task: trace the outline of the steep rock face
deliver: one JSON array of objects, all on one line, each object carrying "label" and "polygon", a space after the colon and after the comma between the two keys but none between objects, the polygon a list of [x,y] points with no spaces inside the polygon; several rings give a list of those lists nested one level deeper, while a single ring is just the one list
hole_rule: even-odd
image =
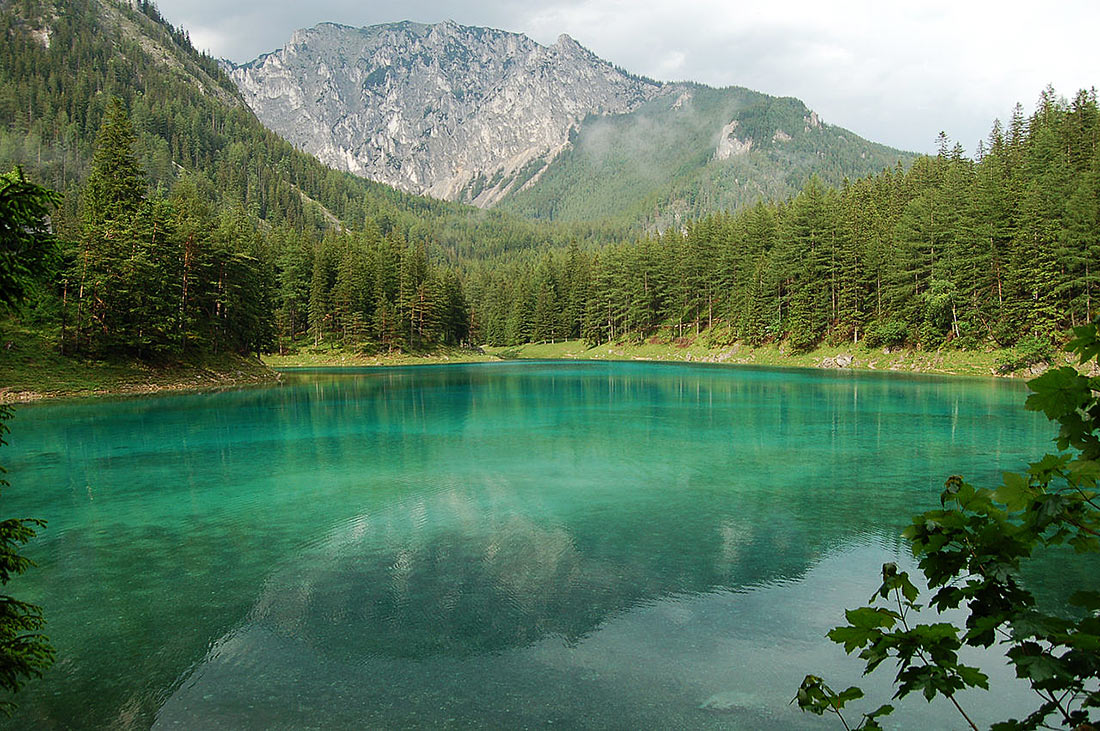
[{"label": "steep rock face", "polygon": [[536,180],[542,167],[567,145],[570,132],[589,114],[626,113],[661,92],[661,84],[627,75],[563,35],[553,46],[545,47],[520,34],[447,22],[429,26],[408,22],[356,28],[327,23],[296,33],[284,48],[228,70],[250,106],[265,124],[328,165],[414,192],[489,206],[514,189]]}]

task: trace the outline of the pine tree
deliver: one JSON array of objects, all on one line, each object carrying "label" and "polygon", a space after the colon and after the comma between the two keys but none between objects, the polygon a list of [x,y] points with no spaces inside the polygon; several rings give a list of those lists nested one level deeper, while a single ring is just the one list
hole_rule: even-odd
[{"label": "pine tree", "polygon": [[426,286],[430,276],[426,247],[422,244],[408,244],[402,253],[400,263],[400,275],[397,305],[398,316],[405,323],[402,329],[407,349],[418,350],[424,346],[424,319],[433,304],[429,301],[431,297],[431,288]]},{"label": "pine tree", "polygon": [[214,226],[214,219],[208,203],[199,192],[199,183],[191,176],[183,176],[174,187],[171,200],[173,215],[172,225],[179,244],[180,252],[178,289],[179,297],[176,330],[179,353],[186,352],[189,340],[201,341],[200,327],[203,318],[200,307],[200,300],[202,289],[202,272],[208,264],[210,244],[209,235]]},{"label": "pine tree", "polygon": [[108,104],[103,123],[96,138],[91,170],[85,186],[83,198],[83,213],[85,221],[93,224],[107,221],[124,220],[134,215],[146,196],[146,182],[145,173],[138,161],[135,149],[137,139],[131,121],[119,97],[112,97]]},{"label": "pine tree", "polygon": [[91,171],[82,198],[82,226],[74,268],[69,277],[76,285],[76,324],[78,344],[95,351],[126,349],[125,319],[133,309],[131,300],[136,291],[131,276],[136,265],[137,251],[145,221],[139,220],[145,201],[145,181],[134,150],[136,138],[127,113],[118,98],[112,98],[97,138]]},{"label": "pine tree", "polygon": [[564,304],[563,311],[564,337],[568,339],[575,339],[580,337],[584,316],[584,304],[588,275],[588,262],[581,254],[576,238],[571,238],[565,256],[563,291]]},{"label": "pine tree", "polygon": [[532,317],[532,338],[534,342],[549,342],[557,339],[557,325],[560,318],[557,311],[558,305],[558,286],[553,273],[553,265],[547,256],[540,263],[539,267],[534,276],[534,287],[535,293]]},{"label": "pine tree", "polygon": [[467,342],[470,332],[470,317],[468,304],[462,286],[462,282],[457,273],[453,269],[449,269],[446,273],[442,282],[442,293],[443,313],[441,325],[443,332],[443,341],[448,344],[455,345],[461,345]]},{"label": "pine tree", "polygon": [[829,193],[815,176],[807,184],[800,195],[795,198],[786,217],[782,266],[791,273],[789,284],[790,296],[788,327],[792,347],[800,350],[812,347],[825,335],[835,300],[832,293],[835,279],[832,275],[834,243],[837,235],[834,216],[835,192]]},{"label": "pine tree", "polygon": [[319,346],[330,326],[332,317],[330,307],[330,281],[328,251],[320,241],[314,248],[312,261],[309,297],[309,325],[314,341],[315,347]]}]

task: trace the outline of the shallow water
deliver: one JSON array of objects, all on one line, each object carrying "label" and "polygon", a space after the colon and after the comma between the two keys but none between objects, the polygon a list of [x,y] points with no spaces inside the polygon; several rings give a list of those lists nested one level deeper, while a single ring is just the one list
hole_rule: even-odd
[{"label": "shallow water", "polygon": [[[12,471],[2,513],[45,517],[50,526],[28,551],[40,566],[8,588],[44,605],[60,662],[23,692],[13,727],[318,727],[489,726],[800,728],[825,725],[787,705],[805,672],[824,674],[839,687],[859,681],[859,665],[822,636],[874,590],[882,561],[907,559],[897,537],[912,512],[936,505],[944,477],[957,472],[984,484],[1048,450],[1053,431],[1044,418],[1024,411],[1021,384],[987,380],[638,363],[503,363],[289,374],[281,386],[231,392],[43,405],[20,409],[0,461]],[[996,685],[994,696],[965,699],[985,724],[1031,703],[996,657],[981,657]],[[916,701],[904,706],[903,727],[957,726],[953,710]],[[1066,577],[1035,573],[1037,590],[1055,596]],[[888,696],[885,676],[877,686],[876,705]]]}]

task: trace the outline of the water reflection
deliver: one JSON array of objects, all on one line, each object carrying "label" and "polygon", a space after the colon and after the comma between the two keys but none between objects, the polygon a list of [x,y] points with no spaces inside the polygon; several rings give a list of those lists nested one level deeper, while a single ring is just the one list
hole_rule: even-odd
[{"label": "water reflection", "polygon": [[1021,411],[1019,386],[979,381],[637,364],[491,364],[486,366],[373,370],[362,374],[292,376],[280,387],[227,393],[43,406],[20,411],[7,460],[14,480],[4,509],[50,519],[50,528],[33,549],[41,567],[23,582],[25,595],[44,604],[63,660],[46,679],[29,687],[14,726],[147,726],[153,723],[260,726],[448,724],[692,725],[787,726],[811,722],[785,708],[802,672],[837,660],[822,634],[854,599],[862,599],[911,511],[935,502],[943,476],[955,471],[986,480],[1044,449],[1051,433],[1044,419]]},{"label": "water reflection", "polygon": [[[859,678],[858,665],[844,659],[842,650],[820,640],[853,597],[871,594],[877,566],[886,558],[905,560],[870,536],[827,552],[796,579],[779,579],[739,589],[665,594],[635,602],[606,616],[581,637],[572,640],[553,633],[474,653],[446,648],[429,658],[389,652],[389,645],[356,636],[362,633],[385,633],[428,610],[382,599],[394,612],[389,622],[363,621],[354,601],[333,614],[327,597],[334,593],[371,602],[389,591],[387,586],[312,585],[275,578],[245,623],[220,640],[158,712],[156,726],[233,725],[245,721],[287,727],[308,725],[323,717],[329,726],[529,726],[549,723],[580,728],[720,727],[729,728],[826,728],[833,724],[801,714],[788,703],[806,670],[827,668],[837,684],[861,683],[875,702],[883,702],[892,694],[885,677]],[[975,717],[990,721],[1027,710],[1027,691],[996,656],[976,654],[968,660],[986,669],[997,697],[966,693],[959,699]],[[912,698],[900,702],[901,727],[948,728],[958,724],[952,708]],[[434,636],[465,637],[470,629],[443,621]],[[358,540],[339,546],[336,538],[331,548],[340,555]],[[548,590],[541,586],[531,593],[543,597]],[[561,576],[554,576],[552,586],[561,587]]]}]

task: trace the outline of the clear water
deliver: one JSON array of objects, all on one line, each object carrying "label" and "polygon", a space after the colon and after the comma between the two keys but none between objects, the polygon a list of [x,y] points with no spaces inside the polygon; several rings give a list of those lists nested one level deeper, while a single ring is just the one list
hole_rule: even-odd
[{"label": "clear water", "polygon": [[[60,660],[44,679],[27,687],[11,727],[170,727],[199,728],[402,727],[797,728],[823,725],[788,705],[804,673],[820,671],[841,687],[859,680],[859,665],[822,637],[848,606],[867,600],[884,560],[906,560],[897,536],[910,514],[935,504],[944,478],[955,472],[985,483],[1047,450],[1053,431],[1044,419],[1021,409],[1025,389],[1016,383],[927,377],[631,363],[509,363],[289,374],[281,386],[223,393],[42,405],[19,410],[0,460],[12,470],[1,513],[45,517],[50,526],[29,550],[40,566],[8,588],[44,605]],[[996,657],[982,657],[998,688],[994,696],[965,699],[986,723],[1031,703]],[[953,710],[915,700],[898,720],[901,727],[958,727]],[[1035,581],[1044,593],[1073,578],[1052,574]]]}]

